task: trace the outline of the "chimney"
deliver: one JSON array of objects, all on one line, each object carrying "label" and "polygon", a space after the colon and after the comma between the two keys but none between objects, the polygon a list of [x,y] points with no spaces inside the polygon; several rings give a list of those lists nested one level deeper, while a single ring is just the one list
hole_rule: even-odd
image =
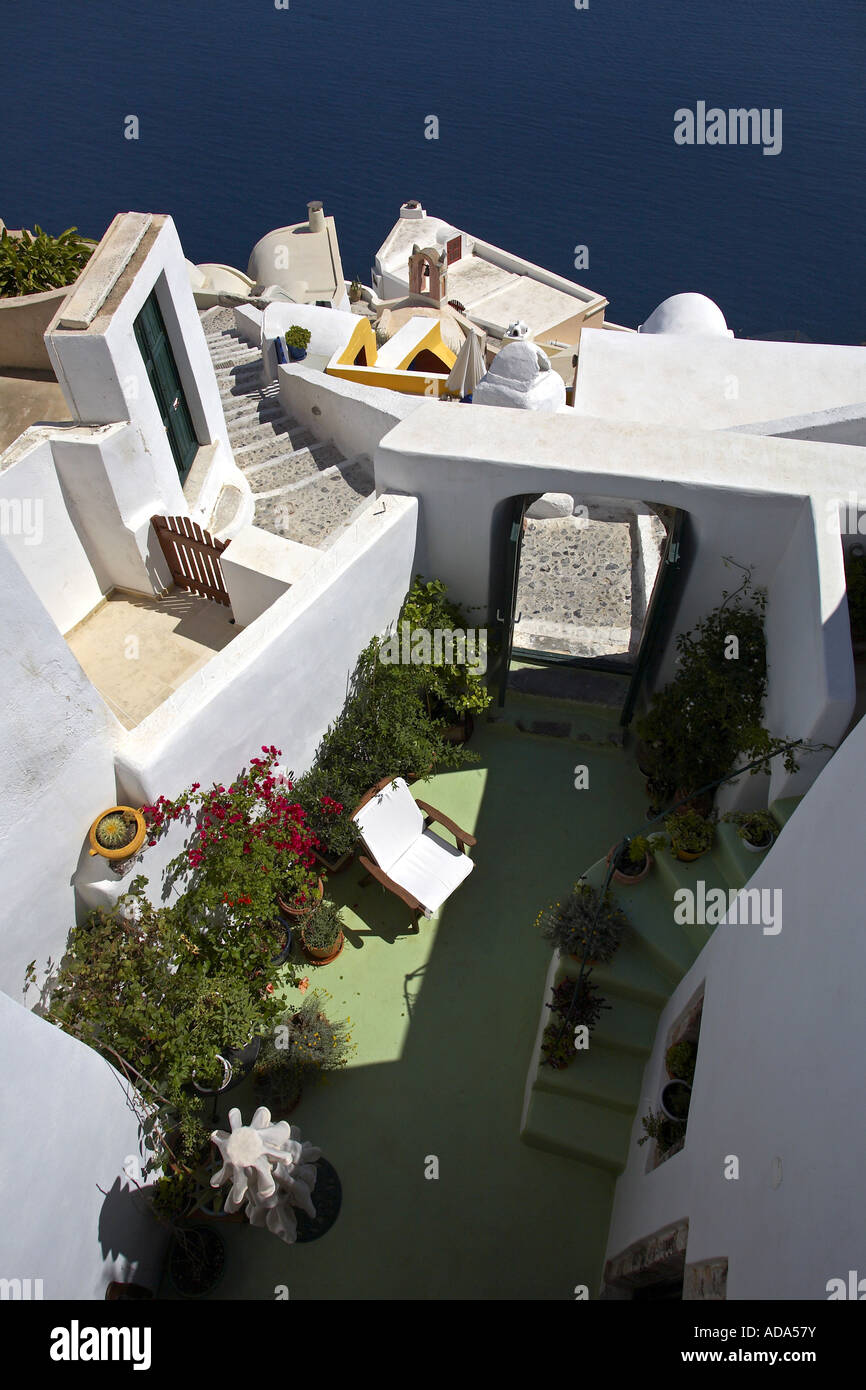
[{"label": "chimney", "polygon": [[308,224],[310,232],[321,232],[325,230],[325,220],[323,212],[323,205],[321,201],[312,201],[308,203]]}]

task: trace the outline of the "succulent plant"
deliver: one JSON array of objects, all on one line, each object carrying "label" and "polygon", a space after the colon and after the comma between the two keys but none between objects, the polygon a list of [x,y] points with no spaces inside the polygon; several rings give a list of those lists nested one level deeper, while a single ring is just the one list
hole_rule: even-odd
[{"label": "succulent plant", "polygon": [[116,812],[105,816],[100,821],[96,831],[96,839],[103,848],[112,849],[118,849],[129,843],[134,837],[136,824],[135,818],[126,812]]}]

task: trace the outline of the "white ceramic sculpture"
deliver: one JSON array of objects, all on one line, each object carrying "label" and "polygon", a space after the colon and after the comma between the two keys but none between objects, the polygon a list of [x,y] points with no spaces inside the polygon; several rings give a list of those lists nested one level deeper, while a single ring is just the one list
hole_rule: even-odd
[{"label": "white ceramic sculpture", "polygon": [[270,1112],[266,1107],[258,1107],[249,1125],[243,1124],[240,1112],[236,1107],[229,1112],[230,1132],[216,1130],[211,1137],[222,1157],[223,1165],[211,1179],[211,1186],[218,1188],[231,1180],[232,1186],[223,1209],[230,1214],[245,1208],[250,1225],[265,1227],[287,1243],[294,1243],[297,1237],[297,1224],[294,1208],[299,1208],[313,1219],[316,1215],[311,1196],[317,1177],[316,1163],[322,1151],[301,1138],[299,1129],[285,1121],[272,1124]]}]

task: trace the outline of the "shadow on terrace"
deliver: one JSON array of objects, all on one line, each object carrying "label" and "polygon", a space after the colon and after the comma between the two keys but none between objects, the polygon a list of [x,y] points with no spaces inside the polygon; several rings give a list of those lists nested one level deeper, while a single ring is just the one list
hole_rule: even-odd
[{"label": "shadow on terrace", "polygon": [[[572,1299],[579,1283],[598,1293],[615,1180],[600,1170],[524,1145],[518,1135],[524,1088],[550,954],[533,925],[539,909],[554,900],[643,814],[642,782],[630,759],[619,748],[523,734],[510,723],[479,723],[473,742],[480,764],[429,779],[414,790],[478,837],[474,872],[430,922],[423,918],[415,935],[405,906],[374,883],[361,889],[358,863],[330,880],[326,892],[346,910],[346,946],[330,966],[309,968],[310,987],[329,991],[329,1016],[351,1018],[357,1052],[349,1066],[304,1094],[290,1121],[334,1163],[343,1184],[343,1204],[337,1223],[317,1242],[289,1247],[268,1232],[229,1222],[219,1223],[227,1244],[226,1273],[213,1297],[221,1299],[273,1299],[277,1285],[287,1286],[291,1299]],[[230,1098],[248,1120],[254,1105],[246,1082]],[[574,790],[575,764],[589,767],[589,790]],[[425,1163],[434,1154],[439,1162],[439,1180],[425,1179]],[[551,707],[531,701],[538,713]]]}]

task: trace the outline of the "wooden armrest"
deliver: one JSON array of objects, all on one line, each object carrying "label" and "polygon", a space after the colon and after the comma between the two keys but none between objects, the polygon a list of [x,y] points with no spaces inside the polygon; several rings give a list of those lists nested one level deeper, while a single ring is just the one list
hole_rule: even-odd
[{"label": "wooden armrest", "polygon": [[420,902],[393,880],[375,863],[365,856],[360,856],[359,861],[363,868],[369,873],[384,887],[400,898],[413,911],[424,911]]},{"label": "wooden armrest", "polygon": [[388,786],[395,782],[398,778],[400,774],[393,774],[382,779],[364,795],[356,807],[352,814],[352,820],[357,815],[359,811],[371,801],[373,797],[377,795]]},{"label": "wooden armrest", "polygon": [[454,835],[461,847],[466,846],[475,846],[477,842],[476,838],[462,829],[452,820],[426,802],[420,799],[416,799],[416,804],[426,813],[428,820],[440,824]]}]

